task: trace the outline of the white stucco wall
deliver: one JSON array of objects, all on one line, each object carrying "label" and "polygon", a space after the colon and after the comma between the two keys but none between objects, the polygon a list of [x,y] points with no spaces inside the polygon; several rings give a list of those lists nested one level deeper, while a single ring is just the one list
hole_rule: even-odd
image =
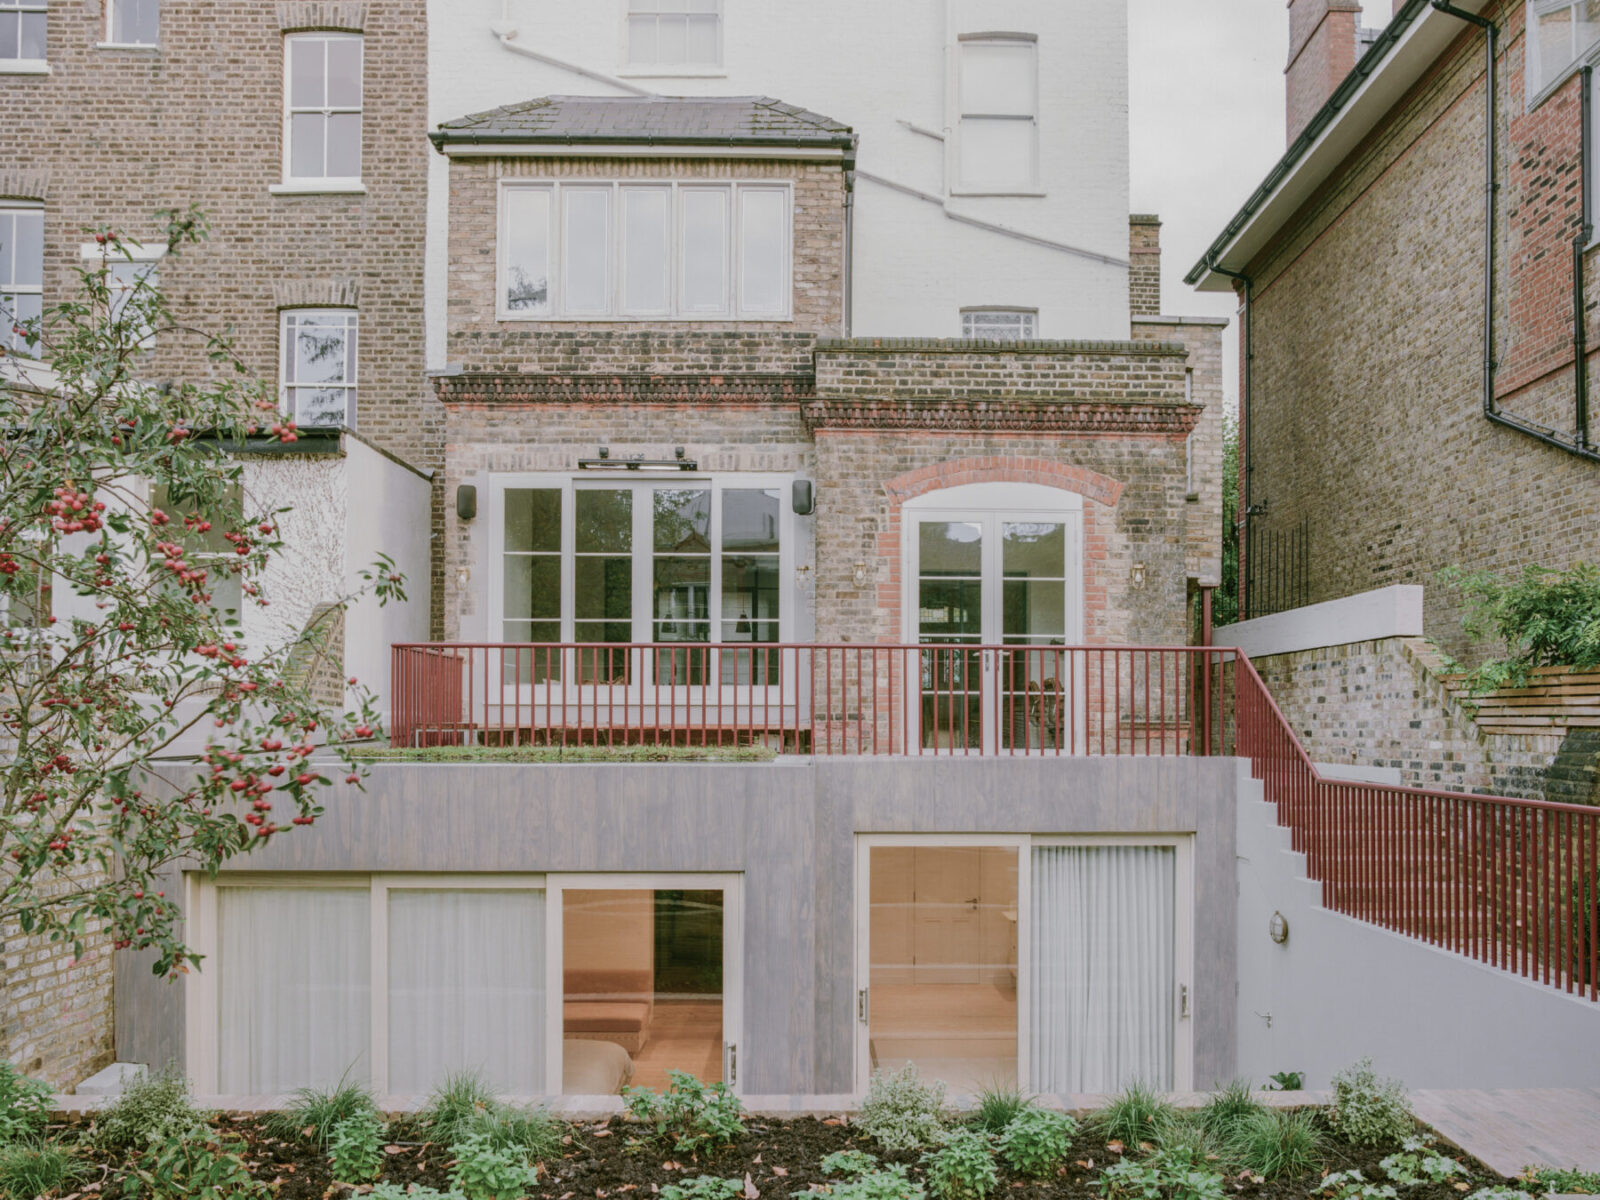
[{"label": "white stucco wall", "polygon": [[[1333,1072],[1368,1054],[1381,1072],[1416,1088],[1589,1087],[1600,1077],[1600,1003],[1585,1001],[1327,910],[1319,905],[1320,887],[1306,878],[1302,856],[1289,849],[1289,839],[1245,764],[1241,764],[1238,821],[1238,1074],[1259,1082],[1284,1069],[1303,1072],[1308,1088],[1327,1088]],[[1275,910],[1287,917],[1290,938],[1281,946],[1271,942],[1267,927]]]},{"label": "white stucco wall", "polygon": [[[1127,15],[1121,0],[818,0],[801,6],[773,0],[742,0],[724,5],[724,69],[715,73],[625,78],[631,86],[671,95],[769,95],[848,123],[860,134],[859,171],[945,199],[941,206],[860,178],[856,190],[855,335],[956,336],[962,306],[1007,305],[1039,308],[1039,336],[1053,338],[1127,338],[1127,269],[964,225],[945,217],[948,210],[1125,262],[1128,248]],[[625,89],[507,50],[490,29],[515,29],[519,45],[613,78],[622,74],[624,0],[429,0],[430,124],[547,94],[622,95]],[[956,119],[947,53],[959,33],[984,31],[1033,32],[1039,39],[1041,197],[947,197],[944,142],[906,128],[905,121],[940,134]],[[426,287],[429,367],[445,366],[444,307],[447,162],[435,153],[431,162]]]},{"label": "white stucco wall", "polygon": [[346,573],[345,533],[349,493],[346,477],[346,460],[339,455],[253,455],[243,459],[243,483],[247,512],[265,512],[282,507],[288,509],[276,518],[285,552],[272,556],[258,582],[266,608],[244,600],[242,619],[246,642],[257,654],[282,646],[300,635],[317,604],[341,597]]},{"label": "white stucco wall", "polygon": [[1236,647],[1252,658],[1390,638],[1423,636],[1424,587],[1417,585],[1394,585],[1216,628],[1213,634],[1214,645]]}]

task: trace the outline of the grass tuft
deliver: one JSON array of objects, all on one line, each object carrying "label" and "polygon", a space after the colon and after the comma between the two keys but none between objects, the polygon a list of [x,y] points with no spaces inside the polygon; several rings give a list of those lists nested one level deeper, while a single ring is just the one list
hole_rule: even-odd
[{"label": "grass tuft", "polygon": [[448,1076],[431,1094],[419,1117],[430,1141],[448,1147],[456,1144],[477,1127],[485,1116],[490,1116],[499,1110],[501,1103],[477,1071],[465,1071]]},{"label": "grass tuft", "polygon": [[1015,1085],[995,1083],[980,1090],[973,1123],[985,1133],[997,1136],[1021,1113],[1033,1107],[1031,1100]]},{"label": "grass tuft", "polygon": [[1200,1111],[1199,1120],[1206,1133],[1219,1141],[1228,1141],[1243,1123],[1267,1110],[1253,1095],[1248,1080],[1234,1080],[1215,1094]]},{"label": "grass tuft", "polygon": [[14,1143],[0,1149],[0,1195],[18,1200],[28,1200],[60,1191],[85,1173],[82,1164],[60,1147],[49,1143]]},{"label": "grass tuft", "polygon": [[1224,1148],[1229,1161],[1269,1179],[1308,1174],[1322,1169],[1323,1139],[1311,1110],[1273,1110],[1264,1108],[1242,1118],[1235,1124]]},{"label": "grass tuft", "polygon": [[1156,1092],[1136,1080],[1115,1097],[1107,1107],[1092,1114],[1089,1124],[1094,1135],[1105,1141],[1119,1141],[1132,1150],[1142,1141],[1158,1145],[1173,1134],[1180,1124],[1176,1110]]},{"label": "grass tuft", "polygon": [[362,1084],[341,1080],[340,1084],[329,1090],[303,1088],[293,1093],[290,1104],[282,1111],[271,1115],[265,1123],[266,1131],[273,1136],[290,1141],[307,1140],[319,1148],[326,1148],[335,1125],[358,1114],[376,1114],[376,1102],[370,1090]]}]

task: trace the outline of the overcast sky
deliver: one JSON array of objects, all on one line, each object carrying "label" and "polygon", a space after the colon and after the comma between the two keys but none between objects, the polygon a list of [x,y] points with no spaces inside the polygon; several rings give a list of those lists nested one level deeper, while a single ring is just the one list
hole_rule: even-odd
[{"label": "overcast sky", "polygon": [[[1162,218],[1163,311],[1168,314],[1233,316],[1235,303],[1230,294],[1197,293],[1181,280],[1285,150],[1283,72],[1287,49],[1286,0],[1129,0],[1130,35],[1131,210],[1156,213]],[[1225,341],[1224,387],[1231,398],[1237,387],[1236,338],[1231,330]]]}]

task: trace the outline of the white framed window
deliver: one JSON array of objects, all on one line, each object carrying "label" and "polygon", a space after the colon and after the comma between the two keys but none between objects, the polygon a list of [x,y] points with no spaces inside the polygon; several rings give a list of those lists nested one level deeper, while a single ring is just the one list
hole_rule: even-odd
[{"label": "white framed window", "polygon": [[500,197],[498,313],[503,320],[598,320],[652,318],[688,320],[789,320],[792,312],[792,187],[787,183],[635,183],[579,182],[504,183]]},{"label": "white framed window", "polygon": [[674,68],[708,69],[722,64],[722,0],[627,0],[625,63],[630,69],[663,70]]},{"label": "white framed window", "polygon": [[[12,353],[29,355],[37,353],[18,330],[21,322],[39,319],[42,311],[43,253],[43,205],[27,205],[0,205],[0,346]],[[6,20],[0,14],[0,26]]]},{"label": "white framed window", "polygon": [[328,426],[354,427],[356,415],[358,315],[353,309],[303,309],[283,311],[281,318],[281,357],[280,390],[283,410],[301,427]]},{"label": "white framed window", "polygon": [[0,0],[0,72],[36,69],[43,69],[46,61],[47,31],[47,0]]},{"label": "white framed window", "polygon": [[1526,65],[1527,91],[1530,106],[1535,104],[1564,79],[1600,38],[1600,0],[1528,0]]},{"label": "white framed window", "polygon": [[160,0],[107,0],[105,45],[113,47],[153,47],[158,45]]},{"label": "white framed window", "polygon": [[1035,339],[1037,335],[1037,310],[1018,308],[970,308],[961,310],[961,335],[963,339],[974,340],[1022,341]]},{"label": "white framed window", "polygon": [[958,92],[959,118],[958,163],[959,191],[985,193],[1031,192],[1038,188],[1038,61],[1036,36],[1025,34],[963,34],[958,43]]},{"label": "white framed window", "polygon": [[285,36],[284,184],[355,188],[360,186],[362,155],[362,126],[364,41],[362,35],[351,33],[304,33]]},{"label": "white framed window", "polygon": [[[157,285],[157,264],[166,252],[165,247],[147,247],[131,242],[122,242],[113,247],[90,243],[80,244],[80,260],[84,270],[97,272],[103,259],[106,272],[105,283],[109,293],[109,318],[113,321],[119,319],[129,301],[138,290],[141,282],[153,288]],[[139,346],[148,350],[154,343],[154,332],[147,327],[141,335]]]}]

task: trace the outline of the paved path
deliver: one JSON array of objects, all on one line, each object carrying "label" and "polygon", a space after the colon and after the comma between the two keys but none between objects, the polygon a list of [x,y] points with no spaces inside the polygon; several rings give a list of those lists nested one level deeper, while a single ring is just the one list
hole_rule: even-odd
[{"label": "paved path", "polygon": [[1420,1090],[1411,1092],[1411,1104],[1417,1115],[1451,1141],[1501,1174],[1514,1175],[1530,1164],[1600,1171],[1600,1089],[1574,1089]]}]

